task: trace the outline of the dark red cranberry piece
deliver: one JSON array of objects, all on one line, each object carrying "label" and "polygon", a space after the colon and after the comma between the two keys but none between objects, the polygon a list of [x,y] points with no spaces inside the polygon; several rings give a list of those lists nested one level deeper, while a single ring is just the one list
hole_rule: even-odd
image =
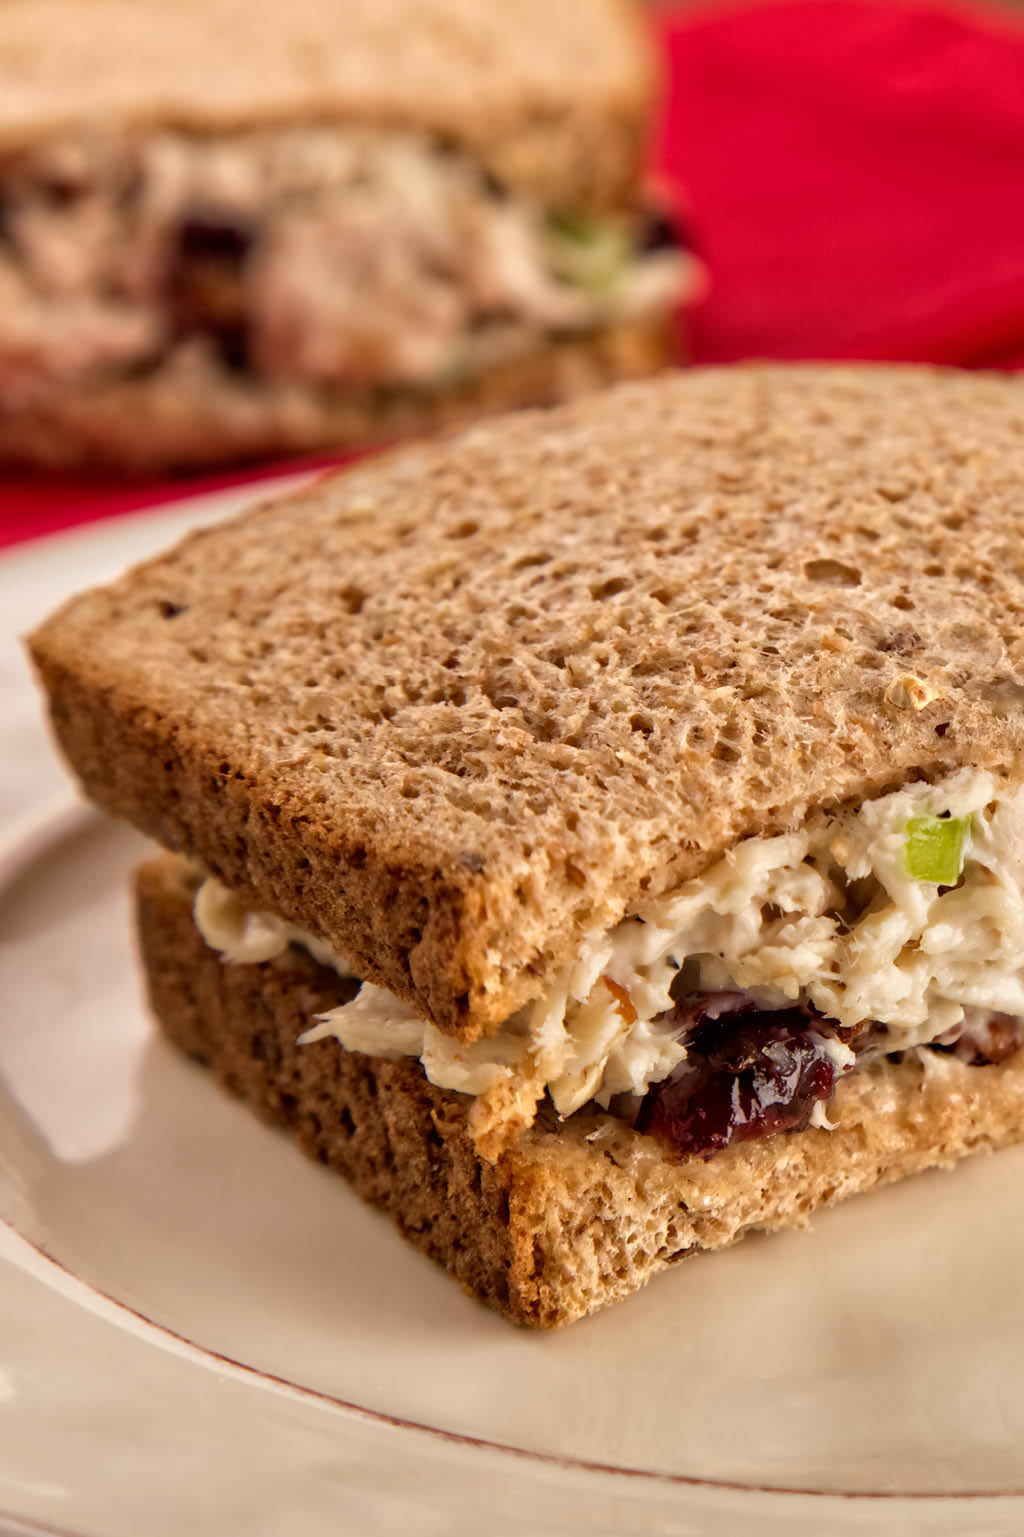
[{"label": "dark red cranberry piece", "polygon": [[228,213],[197,210],[187,215],[180,224],[167,275],[168,302],[179,331],[200,331],[216,337],[228,366],[241,367],[246,362],[247,338],[247,311],[243,272],[257,235],[251,222]]},{"label": "dark red cranberry piece", "polygon": [[670,215],[662,209],[650,208],[645,214],[639,240],[639,248],[642,253],[649,254],[664,251],[692,249],[694,240],[680,215]]},{"label": "dark red cranberry piece", "polygon": [[774,1011],[736,1010],[713,1019],[703,1012],[687,1040],[688,1057],[666,1080],[650,1088],[639,1109],[635,1128],[663,1140],[684,1156],[708,1156],[733,1143],[806,1128],[816,1102],[832,1097],[837,1073],[826,1046],[838,1034],[802,1008]]},{"label": "dark red cranberry piece", "polygon": [[178,234],[178,255],[185,262],[207,262],[236,267],[245,259],[253,243],[253,230],[250,220],[232,214],[215,211],[196,211],[185,216],[181,221]]}]

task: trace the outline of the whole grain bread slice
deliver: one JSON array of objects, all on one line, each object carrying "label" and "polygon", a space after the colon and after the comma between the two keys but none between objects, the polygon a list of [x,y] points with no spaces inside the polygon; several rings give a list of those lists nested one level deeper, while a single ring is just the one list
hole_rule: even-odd
[{"label": "whole grain bread slice", "polygon": [[194,852],[250,906],[269,909],[334,944],[362,975],[407,999],[442,1027],[472,1040],[543,989],[592,932],[704,869],[740,838],[798,824],[812,805],[836,806],[968,764],[1022,774],[1024,752],[1024,548],[1019,537],[1024,466],[1024,388],[1011,379],[907,367],[763,366],[668,375],[545,412],[498,419],[451,441],[402,448],[188,540],[165,556],[66,606],[31,638],[61,743],[90,796],[171,848]]},{"label": "whole grain bread slice", "polygon": [[0,7],[0,50],[5,84],[0,95],[0,155],[29,147],[52,134],[83,131],[144,134],[166,126],[206,135],[279,122],[354,122],[418,130],[465,148],[500,180],[548,206],[632,205],[637,195],[654,81],[654,55],[639,6],[624,0],[388,0],[176,0],[172,5],[142,5],[130,0],[5,0]]},{"label": "whole grain bread slice", "polygon": [[191,918],[192,885],[180,862],[162,855],[143,866],[136,877],[141,949],[153,1011],[165,1034],[268,1120],[286,1127],[308,1153],[345,1175],[362,1198],[387,1211],[405,1237],[452,1273],[467,1290],[518,1324],[547,1327],[568,1323],[637,1289],[660,1270],[691,1254],[724,1246],[752,1231],[805,1225],[812,1211],[859,1192],[1024,1137],[1024,1048],[999,1066],[973,1067],[934,1053],[859,1069],[842,1082],[829,1110],[837,1129],[781,1134],[721,1151],[709,1160],[680,1160],[610,1116],[583,1110],[561,1126],[541,1120],[494,1164],[480,1159],[467,1126],[468,1098],[430,1086],[416,1061],[391,1062],[343,1051],[333,1039],[301,1047],[296,1040],[317,1013],[342,1003],[353,987],[297,949],[264,965],[230,965],[204,945]]}]

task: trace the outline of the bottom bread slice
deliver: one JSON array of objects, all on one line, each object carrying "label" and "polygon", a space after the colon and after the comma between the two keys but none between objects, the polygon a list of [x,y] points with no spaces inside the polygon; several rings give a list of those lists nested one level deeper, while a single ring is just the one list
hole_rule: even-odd
[{"label": "bottom bread slice", "polygon": [[490,365],[471,377],[424,389],[325,388],[290,382],[276,385],[245,376],[234,377],[210,360],[188,358],[142,375],[92,383],[0,410],[0,462],[57,470],[104,468],[133,473],[189,469],[213,463],[356,449],[462,425],[482,415],[525,406],[551,405],[616,381],[641,377],[682,359],[680,324],[674,315],[666,314],[617,322],[579,336],[541,338],[520,355]]},{"label": "bottom bread slice", "polygon": [[543,1117],[493,1164],[478,1157],[467,1124],[468,1098],[433,1087],[412,1060],[389,1061],[346,1052],[332,1039],[301,1047],[296,1040],[317,1014],[349,998],[355,987],[296,948],[266,964],[233,965],[205,945],[192,920],[193,882],[181,860],[162,855],[141,866],[136,881],[141,951],[153,1010],[165,1034],[265,1117],[288,1128],[307,1152],[344,1175],[364,1199],[388,1211],[401,1232],[478,1297],[518,1324],[563,1325],[634,1291],[660,1270],[688,1254],[729,1244],[749,1231],[803,1225],[814,1209],[880,1184],[1024,1137],[1024,1048],[999,1065],[974,1067],[939,1052],[910,1053],[897,1063],[882,1058],[845,1078],[828,1108],[835,1130],[812,1128],[727,1148],[709,1159],[677,1159],[661,1145],[602,1112],[583,1110],[564,1123]]}]

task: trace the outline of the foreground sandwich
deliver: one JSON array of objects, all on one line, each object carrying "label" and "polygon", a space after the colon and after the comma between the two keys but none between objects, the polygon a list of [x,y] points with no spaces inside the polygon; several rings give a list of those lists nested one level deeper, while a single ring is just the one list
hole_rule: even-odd
[{"label": "foreground sandwich", "polygon": [[628,1292],[673,1260],[757,1229],[802,1222],[817,1205],[1024,1135],[1024,575],[1018,527],[1024,456],[1024,391],[1014,381],[906,368],[763,368],[674,375],[396,452],[206,533],[61,610],[31,640],[62,746],[90,795],[168,848],[139,874],[142,951],[155,1013],[169,1036],[393,1215],[401,1230],[491,1304],[521,1323],[563,1323]]},{"label": "foreground sandwich", "polygon": [[238,0],[185,0],[161,8],[114,0],[8,0],[0,9],[4,89],[0,99],[0,461],[145,469],[388,439],[488,408],[553,401],[605,380],[652,371],[671,354],[673,310],[697,282],[697,263],[679,251],[669,223],[644,211],[640,182],[656,73],[640,16],[626,0],[360,0],[295,0],[278,7]]}]

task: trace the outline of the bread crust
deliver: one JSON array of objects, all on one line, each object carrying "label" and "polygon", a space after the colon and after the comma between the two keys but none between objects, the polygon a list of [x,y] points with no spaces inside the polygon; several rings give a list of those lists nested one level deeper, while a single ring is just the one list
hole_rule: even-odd
[{"label": "bread crust", "polygon": [[385,391],[280,385],[230,374],[214,363],[183,371],[171,369],[55,392],[21,408],[0,409],[0,463],[59,472],[141,474],[194,469],[214,464],[304,454],[326,449],[345,451],[458,426],[486,413],[553,404],[610,383],[654,373],[678,357],[681,327],[674,316],[663,314],[638,321],[620,322],[583,336],[544,340],[516,359],[490,365],[477,376],[429,390]]},{"label": "bread crust", "polygon": [[0,105],[0,152],[13,153],[49,135],[88,128],[139,134],[170,126],[206,135],[281,122],[355,122],[420,130],[464,147],[504,182],[550,205],[591,206],[632,204],[638,187],[655,76],[654,50],[638,6],[622,0],[451,0],[292,0],[284,8],[264,0],[178,0],[171,6],[139,6],[135,0],[91,0],[86,25],[78,0],[6,0],[0,11],[0,54],[6,67]]},{"label": "bread crust", "polygon": [[542,992],[594,932],[707,868],[740,838],[799,825],[809,807],[850,803],[969,764],[1021,774],[1024,754],[1024,567],[1019,538],[1019,485],[1024,473],[1024,391],[1010,379],[911,368],[807,366],[687,371],[597,394],[569,406],[497,419],[450,441],[398,449],[192,538],[112,585],[72,601],[31,638],[61,744],[91,797],[172,848],[196,853],[249,906],[268,909],[331,942],[364,974],[469,1041]]},{"label": "bread crust", "polygon": [[417,1063],[383,1061],[344,1051],[331,1039],[300,1048],[295,1041],[317,1013],[342,1003],[352,987],[296,949],[264,965],[230,965],[204,944],[191,919],[191,887],[180,862],[160,855],[136,874],[140,943],[152,1010],[166,1035],[269,1121],[286,1127],[307,1153],[343,1174],[362,1198],[388,1212],[405,1238],[444,1267],[471,1293],[517,1324],[542,1327],[563,1325],[628,1294],[681,1257],[730,1244],[750,1231],[805,1225],[812,1211],[864,1190],[1024,1137],[1024,1048],[1000,1066],[971,1067],[945,1056],[860,1069],[842,1083],[829,1108],[836,1130],[810,1129],[729,1148],[708,1160],[676,1160],[656,1143],[601,1113],[583,1111],[564,1124],[538,1123],[493,1164],[478,1157],[467,1127],[468,1098],[431,1087]]}]

